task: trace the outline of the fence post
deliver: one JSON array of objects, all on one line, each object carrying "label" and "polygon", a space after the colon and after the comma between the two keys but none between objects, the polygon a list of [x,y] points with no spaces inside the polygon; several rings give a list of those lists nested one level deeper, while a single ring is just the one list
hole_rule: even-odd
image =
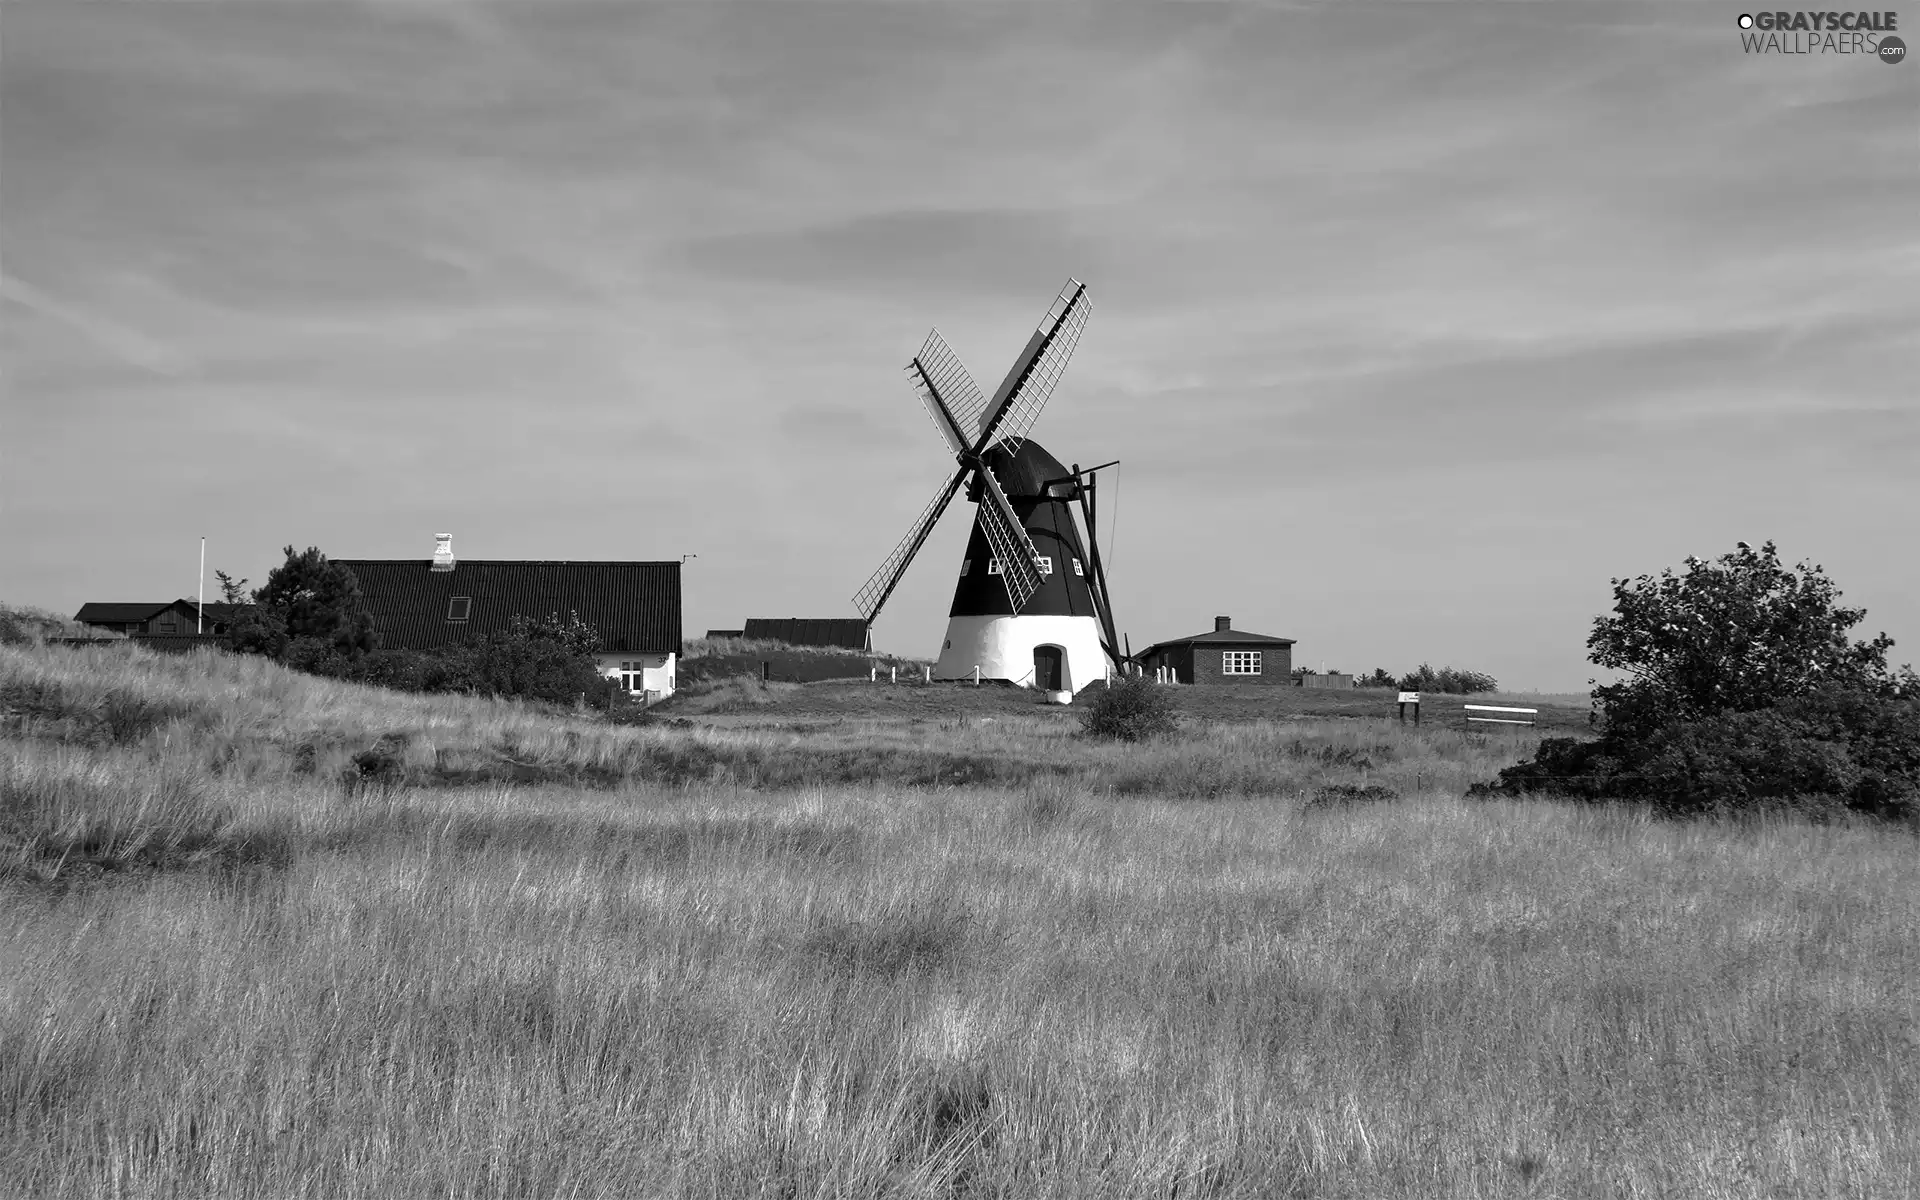
[{"label": "fence post", "polygon": [[870,682],[877,682],[877,666],[870,665]]},{"label": "fence post", "polygon": [[761,676],[761,680],[763,684],[768,681],[770,674],[770,662],[763,660],[761,664],[762,669]]},{"label": "fence post", "polygon": [[979,687],[981,677],[980,668],[977,663],[973,669],[973,682],[974,686]]},{"label": "fence post", "polygon": [[931,684],[931,665],[924,665],[924,683]]},{"label": "fence post", "polygon": [[897,669],[897,664],[890,669],[890,682],[894,684],[898,684]]}]

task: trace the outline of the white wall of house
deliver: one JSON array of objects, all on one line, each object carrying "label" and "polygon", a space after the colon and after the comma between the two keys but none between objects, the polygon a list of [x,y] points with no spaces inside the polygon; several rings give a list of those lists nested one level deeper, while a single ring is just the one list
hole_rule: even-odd
[{"label": "white wall of house", "polygon": [[672,695],[676,687],[677,653],[639,655],[628,653],[600,654],[598,661],[600,670],[603,675],[620,683],[623,689],[636,693],[645,692],[652,693],[649,700],[660,700]]}]

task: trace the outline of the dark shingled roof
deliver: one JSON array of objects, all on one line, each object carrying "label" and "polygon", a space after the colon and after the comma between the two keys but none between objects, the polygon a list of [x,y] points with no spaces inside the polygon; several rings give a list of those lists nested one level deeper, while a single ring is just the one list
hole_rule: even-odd
[{"label": "dark shingled roof", "polygon": [[95,602],[84,603],[73,619],[81,623],[110,623],[143,622],[174,605],[177,601],[137,603]]},{"label": "dark shingled roof", "polygon": [[1257,645],[1267,644],[1291,646],[1296,644],[1296,640],[1227,629],[1223,630],[1212,630],[1188,637],[1168,640],[1152,645],[1134,656],[1141,659],[1159,649],[1187,644],[1204,645],[1228,644]]},{"label": "dark shingled roof", "polygon": [[[207,622],[220,623],[230,623],[242,608],[250,607],[250,605],[210,601],[199,607]],[[181,601],[192,605],[193,601]]]},{"label": "dark shingled roof", "polygon": [[855,618],[789,619],[746,619],[744,637],[751,640],[765,639],[796,645],[825,646],[862,650],[868,648],[868,627],[865,619]]},{"label": "dark shingled roof", "polygon": [[[536,619],[572,611],[601,633],[603,653],[675,654],[681,649],[681,562],[458,561],[453,571],[433,572],[431,560],[331,560],[353,572],[365,597],[384,648],[423,649],[474,640],[506,628],[516,614]],[[468,620],[449,622],[449,601],[455,597],[471,598]]]}]

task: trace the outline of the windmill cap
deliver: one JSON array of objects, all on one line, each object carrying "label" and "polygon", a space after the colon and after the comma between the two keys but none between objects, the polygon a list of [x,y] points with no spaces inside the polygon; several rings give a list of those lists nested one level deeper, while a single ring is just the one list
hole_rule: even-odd
[{"label": "windmill cap", "polygon": [[1045,495],[1047,483],[1068,477],[1069,469],[1035,441],[1028,439],[1020,443],[1017,450],[1008,450],[1005,443],[997,443],[982,455],[1003,490],[1010,497],[1035,497]]}]

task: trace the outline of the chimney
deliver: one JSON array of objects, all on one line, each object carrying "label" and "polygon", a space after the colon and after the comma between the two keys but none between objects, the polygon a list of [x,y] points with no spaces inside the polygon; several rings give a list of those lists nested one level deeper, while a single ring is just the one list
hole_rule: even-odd
[{"label": "chimney", "polygon": [[1224,632],[1230,630],[1230,617],[1226,616],[1215,616],[1215,632]]},{"label": "chimney", "polygon": [[431,572],[450,572],[454,570],[455,560],[451,546],[451,533],[436,534],[436,547],[431,568]]}]

